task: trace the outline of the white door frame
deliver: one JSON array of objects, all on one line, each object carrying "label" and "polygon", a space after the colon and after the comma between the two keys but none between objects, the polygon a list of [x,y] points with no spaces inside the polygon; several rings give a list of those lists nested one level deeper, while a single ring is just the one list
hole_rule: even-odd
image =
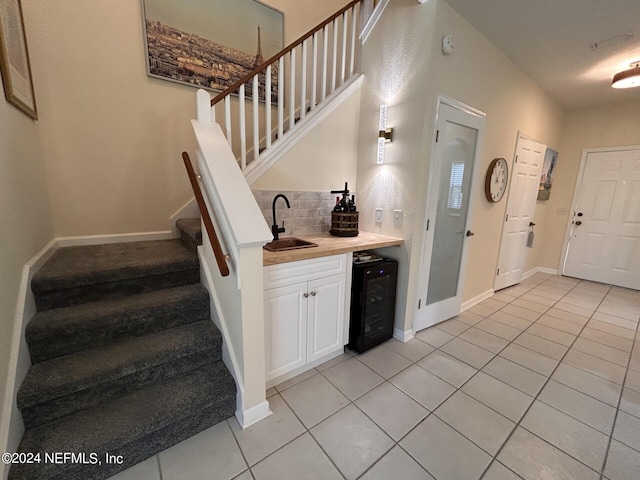
[{"label": "white door frame", "polygon": [[[420,267],[425,264],[428,238],[427,225],[430,218],[435,218],[435,210],[438,205],[430,205],[431,195],[439,179],[435,174],[437,168],[435,161],[437,146],[436,138],[438,126],[440,109],[441,105],[447,105],[462,112],[480,119],[483,123],[478,129],[470,189],[470,199],[476,198],[479,189],[481,170],[480,165],[484,136],[486,114],[481,111],[443,94],[437,94],[435,105],[432,142],[430,156],[429,175],[427,183],[428,187],[426,200],[427,204],[421,226],[423,234]],[[420,303],[427,288],[429,277],[429,268],[420,268],[419,277],[417,284],[416,298],[420,300],[414,305],[413,332],[417,332],[416,328],[421,308],[426,307]],[[463,291],[468,252],[467,241],[465,241],[462,252],[458,285],[458,293]],[[465,230],[470,227],[475,202],[469,201]],[[429,260],[432,254],[432,244],[429,253]]]},{"label": "white door frame", "polygon": [[568,253],[568,246],[572,231],[572,227],[576,211],[580,188],[582,187],[584,171],[588,154],[592,153],[615,152],[630,150],[640,150],[640,145],[630,145],[628,146],[589,148],[583,149],[577,177],[574,189],[570,213],[568,217],[565,233],[563,246],[559,264],[558,270],[563,276]]}]

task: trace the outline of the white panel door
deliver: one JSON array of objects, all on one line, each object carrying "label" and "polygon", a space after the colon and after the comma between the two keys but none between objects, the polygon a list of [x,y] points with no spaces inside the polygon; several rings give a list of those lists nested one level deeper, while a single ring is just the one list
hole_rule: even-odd
[{"label": "white panel door", "polygon": [[309,312],[307,358],[308,363],[343,348],[343,330],[345,311],[345,275],[343,274],[312,281],[308,285]]},{"label": "white panel door", "polygon": [[510,173],[510,184],[508,196],[497,270],[494,286],[494,291],[519,283],[523,277],[527,253],[527,240],[535,212],[537,195],[546,146],[519,135],[513,166]]},{"label": "white panel door", "polygon": [[584,279],[636,289],[640,289],[640,149],[591,152],[586,155],[582,178],[576,193],[577,197],[563,274]]},{"label": "white panel door", "polygon": [[305,365],[307,361],[306,352],[307,342],[308,302],[305,296],[307,292],[307,282],[273,289],[264,291],[265,317],[265,335],[266,379],[270,380],[294,369]]},{"label": "white panel door", "polygon": [[430,174],[426,232],[422,264],[422,278],[414,326],[415,332],[460,314],[462,299],[462,285],[466,264],[467,244],[474,234],[469,229],[469,224],[474,168],[481,151],[482,131],[484,127],[484,114],[443,103],[439,107],[438,112],[436,141]]}]

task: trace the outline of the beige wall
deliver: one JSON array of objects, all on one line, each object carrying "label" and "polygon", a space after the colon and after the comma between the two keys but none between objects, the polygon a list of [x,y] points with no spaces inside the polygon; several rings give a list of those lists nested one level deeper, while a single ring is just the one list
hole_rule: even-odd
[{"label": "beige wall", "polygon": [[543,221],[546,227],[540,239],[543,246],[537,253],[536,265],[554,269],[559,268],[569,216],[555,214],[558,208],[571,209],[577,176],[583,150],[589,148],[612,147],[634,145],[640,145],[640,99],[631,101],[605,106],[570,111],[566,114],[561,129],[561,138],[557,149],[559,153],[554,174],[550,200],[545,202],[539,201],[536,213]]},{"label": "beige wall", "polygon": [[[23,266],[30,260],[53,238],[53,226],[49,207],[42,150],[39,137],[40,125],[7,103],[2,95],[0,102],[0,117],[2,121],[0,132],[0,391],[0,414],[4,420],[6,396],[6,383],[9,376],[9,360],[11,352],[14,329],[20,327],[14,323]],[[3,423],[0,432],[0,448],[5,439],[6,429],[10,426]],[[10,443],[13,448],[17,439],[13,438]]]},{"label": "beige wall", "polygon": [[250,186],[254,190],[301,191],[314,191],[327,192],[341,188],[345,181],[354,188],[356,184],[357,156],[357,142],[359,125],[360,93],[359,88],[343,103],[288,152],[272,167]]},{"label": "beige wall", "polygon": [[[29,37],[32,67],[39,104],[42,141],[56,236],[127,233],[170,229],[169,218],[192,197],[180,155],[183,150],[195,151],[195,143],[189,120],[195,116],[195,89],[147,77],[140,2],[128,0],[115,0],[108,2],[88,2],[80,0],[58,0],[54,2],[23,0],[26,29]],[[267,3],[285,12],[285,42],[294,39],[341,7],[343,1],[315,2],[311,1],[275,0]]]},{"label": "beige wall", "polygon": [[[527,77],[490,42],[442,0],[430,1],[422,5],[410,0],[402,0],[391,3],[365,47],[372,49],[366,53],[366,73],[371,73],[367,80],[362,104],[358,174],[358,189],[363,205],[363,193],[369,192],[362,217],[372,229],[389,234],[401,233],[407,241],[405,256],[410,262],[410,269],[402,272],[399,284],[399,296],[407,299],[403,310],[399,309],[396,327],[410,329],[417,300],[414,294],[419,283],[429,162],[436,96],[440,92],[486,113],[486,126],[481,163],[476,166],[475,183],[480,184],[473,199],[473,215],[470,226],[476,234],[469,242],[468,262],[463,293],[463,302],[492,289],[506,201],[491,205],[484,197],[483,186],[485,172],[491,160],[496,157],[512,159],[518,130],[548,145],[558,145],[563,112]],[[378,106],[385,98],[389,106],[389,126],[394,127],[394,140],[387,151],[391,157],[389,164],[376,167],[373,150]],[[440,41],[444,34],[452,35],[456,46],[452,56],[444,56],[440,50]],[[391,211],[394,207],[404,210],[404,222],[401,232],[393,228]],[[372,221],[373,209],[379,204],[386,208],[382,227],[376,227]]]}]

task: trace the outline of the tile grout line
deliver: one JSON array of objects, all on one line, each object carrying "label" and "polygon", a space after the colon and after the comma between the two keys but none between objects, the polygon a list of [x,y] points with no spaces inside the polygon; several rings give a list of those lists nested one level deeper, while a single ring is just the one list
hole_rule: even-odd
[{"label": "tile grout line", "polygon": [[[600,479],[604,479],[604,472],[607,465],[607,462],[611,445],[614,439],[613,435],[616,427],[618,415],[619,414],[623,396],[624,396],[625,385],[634,351],[636,346],[636,342],[638,338],[638,330],[640,327],[640,321],[638,325],[637,325],[633,344],[626,367],[625,374],[621,388],[621,392],[618,400],[618,404],[616,408],[608,443],[606,448],[602,466]],[[616,440],[626,446],[626,444],[616,439]],[[627,446],[631,449],[633,447]]]},{"label": "tile grout line", "polygon": [[[591,470],[595,472],[592,468],[568,454],[563,450],[544,439],[522,426],[521,425],[522,421],[526,416],[544,389],[551,379],[551,378],[572,347],[570,346],[562,357],[558,362],[556,366],[546,379],[546,380],[533,399],[533,400],[522,415],[519,420],[495,454],[494,459],[499,462],[498,457],[518,427],[522,428],[536,437],[567,455],[571,458],[577,461]],[[565,295],[567,294],[577,287],[580,283],[579,281],[574,287],[569,290]],[[488,470],[490,464],[482,474],[480,478],[484,476]],[[586,328],[586,323],[581,330],[580,333]],[[575,343],[575,339],[571,344]],[[579,335],[575,337],[577,339]]]}]

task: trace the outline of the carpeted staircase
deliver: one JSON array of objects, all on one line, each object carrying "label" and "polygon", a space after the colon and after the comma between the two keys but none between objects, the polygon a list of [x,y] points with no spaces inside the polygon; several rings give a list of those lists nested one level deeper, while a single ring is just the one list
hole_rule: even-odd
[{"label": "carpeted staircase", "polygon": [[39,310],[26,328],[26,338],[33,364],[18,392],[18,405],[22,413],[26,430],[18,452],[40,453],[38,463],[12,465],[8,480],[76,480],[105,479],[233,415],[236,401],[236,387],[233,379],[221,360],[222,337],[210,319],[208,291],[201,285],[196,246],[201,242],[199,219],[178,221],[182,239],[64,248],[59,249],[34,277],[31,284]]}]

